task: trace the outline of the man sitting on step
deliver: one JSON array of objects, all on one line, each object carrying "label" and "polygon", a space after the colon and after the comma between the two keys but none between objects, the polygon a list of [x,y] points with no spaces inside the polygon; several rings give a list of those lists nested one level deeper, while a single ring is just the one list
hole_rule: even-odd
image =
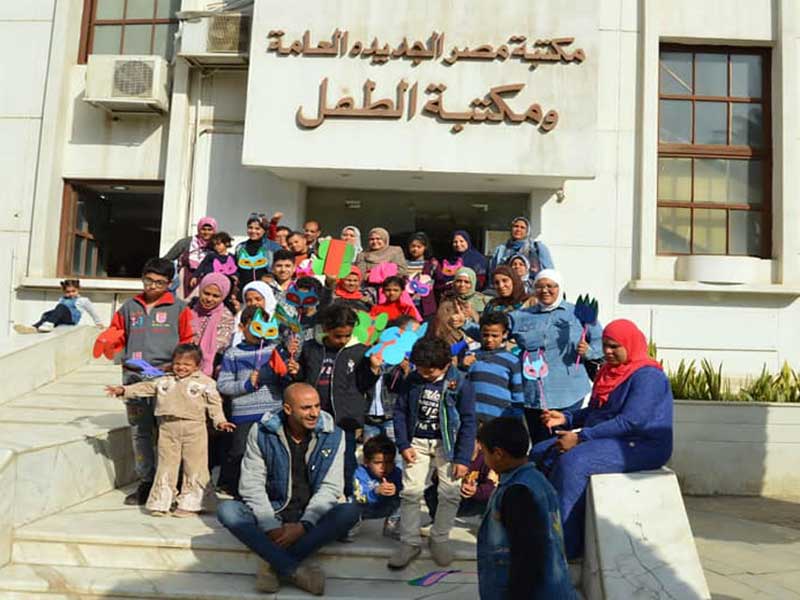
[{"label": "man sitting on step", "polygon": [[258,571],[256,583],[258,591],[272,593],[279,590],[279,576],[310,593],[321,596],[324,592],[325,576],[321,569],[302,564],[305,559],[323,545],[345,536],[358,520],[360,510],[357,504],[337,503],[343,492],[343,470],[344,436],[329,414],[321,411],[319,395],[313,387],[304,383],[294,383],[284,391],[282,412],[265,415],[257,426],[251,429],[241,468],[239,491],[243,501],[226,501],[219,506],[218,518],[236,537],[263,559]]}]

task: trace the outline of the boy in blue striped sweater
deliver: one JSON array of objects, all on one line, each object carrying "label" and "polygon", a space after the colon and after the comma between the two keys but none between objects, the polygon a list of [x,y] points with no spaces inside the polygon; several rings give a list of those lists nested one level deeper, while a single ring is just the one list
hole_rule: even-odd
[{"label": "boy in blue striped sweater", "polygon": [[521,364],[519,358],[505,348],[509,325],[505,312],[485,312],[480,319],[481,349],[472,357],[465,357],[464,364],[469,366],[468,379],[472,383],[475,393],[475,406],[476,416],[479,421],[489,420],[500,416],[510,416],[522,418],[524,401]]},{"label": "boy in blue striped sweater", "polygon": [[242,342],[227,349],[224,354],[217,384],[218,391],[231,398],[231,420],[236,426],[231,442],[231,447],[223,464],[219,479],[219,487],[237,497],[241,462],[245,451],[249,431],[254,424],[260,421],[265,413],[281,412],[283,390],[291,381],[285,374],[275,373],[272,368],[272,354],[280,352],[280,347],[273,341],[265,342],[254,335],[249,326],[260,309],[256,306],[248,306],[241,312],[239,327],[243,337]]}]

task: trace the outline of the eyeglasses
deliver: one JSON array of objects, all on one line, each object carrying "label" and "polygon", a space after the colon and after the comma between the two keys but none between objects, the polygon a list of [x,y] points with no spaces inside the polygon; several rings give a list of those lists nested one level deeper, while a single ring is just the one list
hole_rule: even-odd
[{"label": "eyeglasses", "polygon": [[560,287],[556,284],[547,284],[543,285],[538,285],[534,286],[534,291],[539,291],[550,290],[550,291],[558,289]]},{"label": "eyeglasses", "polygon": [[151,278],[147,277],[143,277],[142,282],[145,287],[149,287],[164,288],[168,286],[170,280],[155,280]]}]

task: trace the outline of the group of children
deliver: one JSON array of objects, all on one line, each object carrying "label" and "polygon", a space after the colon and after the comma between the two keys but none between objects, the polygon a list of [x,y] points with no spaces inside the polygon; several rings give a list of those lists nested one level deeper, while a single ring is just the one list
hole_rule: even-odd
[{"label": "group of children", "polygon": [[[203,511],[215,497],[208,466],[219,466],[216,490],[237,496],[241,462],[250,428],[267,415],[281,410],[283,389],[293,382],[305,382],[317,388],[322,409],[331,414],[345,438],[344,500],[361,505],[363,519],[384,518],[384,533],[402,542],[389,561],[389,568],[402,569],[422,552],[420,503],[425,500],[431,517],[430,550],[435,561],[444,567],[454,559],[448,540],[456,516],[498,513],[481,526],[479,562],[508,561],[508,539],[512,548],[512,578],[526,569],[515,561],[523,547],[537,554],[558,553],[559,540],[552,514],[551,488],[525,466],[529,441],[521,414],[524,402],[520,358],[508,349],[509,321],[504,310],[486,310],[479,318],[480,340],[454,339],[438,308],[450,299],[469,296],[452,283],[465,274],[476,287],[475,273],[462,265],[448,274],[430,254],[430,245],[424,233],[413,236],[408,260],[379,261],[392,253],[384,230],[370,232],[369,250],[362,251],[347,275],[339,280],[317,276],[309,267],[322,231],[317,221],[308,221],[303,232],[279,232],[280,216],[250,215],[246,239],[228,256],[232,238],[207,217],[199,224],[197,237],[180,241],[166,258],[148,260],[142,271],[143,291],[121,307],[97,343],[121,351],[124,385],[107,387],[108,394],[124,397],[132,429],[139,488],[125,499],[127,504],[144,504],[152,515],[185,517]],[[432,322],[399,364],[388,364],[354,333],[357,326],[375,334],[383,314],[383,327],[422,332],[423,320]],[[531,494],[500,496],[512,471]],[[66,319],[65,306],[77,323],[75,294],[67,288],[57,310]],[[535,514],[539,516],[531,537],[540,547],[515,542]],[[157,428],[158,456],[152,454]],[[459,312],[470,304],[458,301]]]}]

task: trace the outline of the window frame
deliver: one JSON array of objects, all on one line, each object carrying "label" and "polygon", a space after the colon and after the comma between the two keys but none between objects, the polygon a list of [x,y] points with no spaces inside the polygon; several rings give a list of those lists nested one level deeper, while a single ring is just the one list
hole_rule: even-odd
[{"label": "window frame", "polygon": [[[657,103],[658,110],[657,133],[657,161],[663,158],[691,158],[691,197],[689,201],[660,200],[658,176],[656,182],[656,220],[659,208],[674,208],[690,210],[689,253],[663,252],[658,249],[658,226],[656,222],[656,255],[668,257],[693,256],[701,254],[693,252],[695,234],[694,209],[725,210],[726,235],[725,254],[714,255],[719,257],[752,255],[730,254],[730,216],[732,210],[760,212],[762,233],[758,258],[771,258],[772,240],[772,177],[773,163],[772,140],[772,107],[771,48],[761,47],[659,43],[658,64],[659,69]],[[694,139],[697,101],[725,102],[727,106],[726,125],[727,142],[732,141],[732,104],[756,104],[762,107],[762,121],[763,137],[761,149],[750,146],[660,142],[662,100],[692,101],[691,133]],[[749,204],[710,202],[694,202],[694,193],[695,159],[717,159],[762,160],[762,203],[758,209]],[[761,97],[713,96],[695,94],[696,76],[696,63],[695,54],[756,55],[762,59],[761,82]],[[683,52],[692,54],[692,94],[661,94],[661,52]],[[730,91],[732,68],[730,59],[727,60],[728,91]]]},{"label": "window frame", "polygon": [[[155,34],[155,25],[165,25],[177,24],[179,20],[172,18],[156,18],[158,2],[166,2],[170,0],[153,0],[153,18],[149,19],[96,19],[98,0],[83,0],[83,9],[79,49],[78,64],[86,64],[88,57],[92,52],[94,40],[95,25],[122,25],[120,40],[120,51],[124,46],[126,25],[152,25],[149,54],[154,54]],[[123,0],[123,15],[126,14],[128,0]]]},{"label": "window frame", "polygon": [[[141,186],[164,187],[164,182],[157,180],[101,180],[91,179],[71,180],[65,179],[62,197],[62,208],[59,228],[58,255],[56,266],[57,277],[72,277],[84,280],[135,280],[139,277],[92,276],[75,273],[72,268],[74,247],[76,237],[80,237],[86,240],[94,242],[98,250],[92,261],[93,272],[97,270],[97,264],[102,248],[98,245],[95,237],[89,231],[80,231],[76,230],[77,218],[77,203],[81,186],[89,188],[93,185],[112,186]],[[86,253],[88,244],[84,243],[79,264],[85,265]]]}]

